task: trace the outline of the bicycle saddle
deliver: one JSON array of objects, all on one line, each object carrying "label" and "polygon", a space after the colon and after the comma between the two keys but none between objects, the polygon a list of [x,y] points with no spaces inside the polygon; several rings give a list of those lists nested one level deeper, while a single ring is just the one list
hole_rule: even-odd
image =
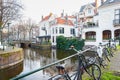
[{"label": "bicycle saddle", "polygon": [[67,64],[60,64],[62,65],[57,65],[56,68],[59,69],[65,69],[65,65]]}]

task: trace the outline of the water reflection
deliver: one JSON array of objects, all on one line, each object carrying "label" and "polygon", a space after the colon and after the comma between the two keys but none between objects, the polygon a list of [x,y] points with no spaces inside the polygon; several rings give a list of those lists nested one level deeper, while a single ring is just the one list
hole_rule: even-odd
[{"label": "water reflection", "polygon": [[[13,66],[3,70],[0,70],[0,80],[9,80],[9,79],[18,75],[23,75],[21,74],[27,73],[31,71],[35,70],[43,66],[47,65],[56,61],[64,58],[74,54],[76,52],[72,51],[66,51],[53,49],[51,50],[43,50],[35,49],[25,48],[23,52],[24,52],[24,61],[21,63],[15,66]],[[40,71],[36,73],[33,74],[21,79],[22,80],[46,80],[51,76],[56,74],[57,72],[56,68],[54,67],[56,66],[52,66],[48,68]],[[64,64],[66,64],[66,66],[65,66],[67,71],[69,72],[75,70],[76,67],[74,66],[77,65],[77,59],[78,58],[74,57],[70,59],[68,59],[58,64],[55,65]],[[88,52],[85,53],[87,54],[90,52],[86,53]],[[93,53],[92,51],[91,53]],[[89,56],[88,54],[87,56]]]},{"label": "water reflection", "polygon": [[[18,74],[14,74],[14,75],[10,77],[8,77],[12,74],[8,72],[10,71],[6,71],[8,76],[7,78],[6,74],[2,74],[5,72],[0,72],[0,80],[3,79],[3,80],[7,80],[14,76],[18,75],[19,74],[20,75],[25,74],[23,73],[27,73],[34,70],[46,65],[54,62],[60,59],[62,59],[69,56],[70,55],[71,55],[75,52],[69,51],[58,50],[54,49],[50,50],[45,50],[33,49],[28,48],[24,49],[24,61],[22,67],[23,67],[22,70],[20,68],[16,68],[20,70],[21,71],[15,70],[14,69],[14,73],[18,73]],[[22,80],[47,80],[49,76],[50,77],[52,75],[56,74],[57,72],[56,68],[54,67],[56,66],[51,66],[53,67],[50,67],[46,69],[40,71],[31,75],[21,79]],[[60,63],[63,64],[67,64],[66,66],[68,70],[68,71],[73,69],[76,63],[76,56],[75,58],[69,59],[63,62]]]}]

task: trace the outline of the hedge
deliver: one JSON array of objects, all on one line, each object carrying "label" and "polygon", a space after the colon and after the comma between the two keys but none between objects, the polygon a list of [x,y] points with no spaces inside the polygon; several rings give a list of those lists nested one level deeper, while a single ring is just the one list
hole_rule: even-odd
[{"label": "hedge", "polygon": [[82,49],[84,45],[85,40],[80,40],[76,38],[67,38],[63,36],[58,36],[57,39],[57,48],[59,49],[68,50],[69,49],[71,45],[76,46],[74,47],[78,50],[82,50]]}]

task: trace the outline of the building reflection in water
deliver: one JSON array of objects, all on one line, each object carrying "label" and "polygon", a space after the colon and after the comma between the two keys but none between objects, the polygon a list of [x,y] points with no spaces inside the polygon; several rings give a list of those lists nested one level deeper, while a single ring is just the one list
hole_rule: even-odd
[{"label": "building reflection in water", "polygon": [[[27,73],[29,72],[37,69],[44,66],[54,62],[60,59],[62,59],[66,57],[68,57],[68,56],[73,54],[73,52],[69,51],[71,52],[66,51],[53,49],[51,50],[45,50],[33,49],[27,48],[25,49],[24,50],[24,58],[23,69],[22,67],[23,71],[22,69],[20,74],[20,72],[17,74],[13,76],[15,76],[19,74],[20,75],[25,74],[23,73]],[[21,79],[24,80],[48,80],[45,78],[49,78],[48,77],[53,75],[57,73],[57,71],[55,67],[55,65],[53,66],[52,66],[46,69],[39,71],[38,72],[23,78]],[[73,59],[69,59],[65,61],[60,63],[61,64],[66,64],[66,66],[65,66],[68,71],[71,71],[72,69],[72,68],[76,62],[76,60],[74,57]],[[10,74],[9,72],[8,76]],[[8,80],[6,79],[5,79],[3,80]],[[57,65],[59,64],[55,64]],[[13,77],[12,75],[11,77]],[[0,79],[1,80],[1,77]]]}]

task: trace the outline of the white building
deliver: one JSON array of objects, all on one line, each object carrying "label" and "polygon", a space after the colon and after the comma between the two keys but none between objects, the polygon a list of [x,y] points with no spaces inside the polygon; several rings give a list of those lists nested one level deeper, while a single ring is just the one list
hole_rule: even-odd
[{"label": "white building", "polygon": [[84,29],[83,30],[83,36],[82,36],[85,40],[86,38],[86,40],[85,44],[88,45],[92,45],[90,44],[94,45],[98,45],[101,41],[103,43],[108,42],[108,38],[109,39],[113,38],[112,39],[119,36],[120,34],[120,0],[106,0],[106,1],[102,3],[104,4],[100,4],[102,5],[98,7],[98,15],[95,15],[93,21],[93,22],[97,22],[98,24],[98,26],[93,27],[89,27],[85,28],[83,25]]},{"label": "white building", "polygon": [[39,40],[40,42],[40,38],[47,36],[52,40],[50,41],[54,44],[51,45],[55,45],[57,44],[53,42],[56,42],[56,36],[72,37],[78,37],[78,28],[75,28],[74,23],[76,20],[75,16],[69,16],[65,15],[65,17],[63,12],[60,17],[58,17],[54,15],[51,13],[47,16],[46,17],[42,17],[42,21],[40,23],[40,34],[38,38],[39,38],[38,42]]}]

